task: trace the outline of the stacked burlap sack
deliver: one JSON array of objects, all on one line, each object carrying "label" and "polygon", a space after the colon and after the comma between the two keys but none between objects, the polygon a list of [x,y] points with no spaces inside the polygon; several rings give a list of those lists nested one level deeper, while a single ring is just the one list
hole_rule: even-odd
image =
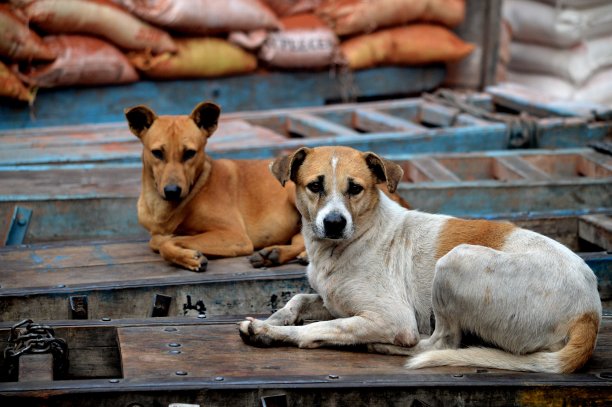
[{"label": "stacked burlap sack", "polygon": [[512,38],[506,76],[507,81],[520,84],[552,97],[578,101],[588,101],[612,105],[612,3],[608,0],[505,0],[503,13],[510,26]]},{"label": "stacked burlap sack", "polygon": [[9,0],[8,4],[0,4],[0,96],[32,102],[34,88],[130,83],[142,78],[163,79],[203,78],[242,74],[254,71],[259,67],[273,69],[325,69],[338,64],[355,70],[382,65],[415,65],[458,60],[471,52],[474,46],[461,40],[450,29],[463,21],[465,10],[464,0],[146,0]]}]

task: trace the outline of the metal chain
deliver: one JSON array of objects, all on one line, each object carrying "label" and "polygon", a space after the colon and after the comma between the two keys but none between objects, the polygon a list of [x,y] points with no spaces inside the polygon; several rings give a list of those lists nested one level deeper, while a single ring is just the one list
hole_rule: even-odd
[{"label": "metal chain", "polygon": [[506,123],[507,131],[507,143],[509,148],[514,148],[537,147],[539,135],[538,119],[525,112],[521,112],[518,116],[513,114],[494,112],[489,111],[473,104],[452,90],[444,89],[439,89],[432,94],[424,93],[423,98],[427,101],[451,107],[459,110],[460,113],[467,113],[476,117],[491,121]]},{"label": "metal chain", "polygon": [[54,362],[54,377],[58,378],[64,376],[67,371],[68,365],[68,348],[64,339],[56,338],[53,328],[47,325],[35,324],[31,319],[26,319],[14,325],[11,329],[7,345],[4,351],[4,356],[8,369],[9,377],[16,377],[18,370],[18,365],[19,357],[24,354],[33,354],[52,353]]}]

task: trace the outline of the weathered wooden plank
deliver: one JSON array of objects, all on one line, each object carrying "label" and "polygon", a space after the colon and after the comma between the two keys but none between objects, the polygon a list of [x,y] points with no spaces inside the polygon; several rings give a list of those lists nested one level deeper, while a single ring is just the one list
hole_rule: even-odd
[{"label": "weathered wooden plank", "polygon": [[319,137],[339,135],[354,136],[359,133],[354,130],[349,128],[332,122],[312,114],[295,112],[287,116],[286,124],[288,133],[299,135],[303,137]]},{"label": "weathered wooden plank", "polygon": [[[104,244],[38,245],[27,248],[0,248],[0,264],[7,265],[0,268],[0,299],[3,305],[0,309],[0,320],[15,321],[26,318],[43,319],[71,319],[70,296],[87,296],[88,317],[92,319],[109,318],[142,318],[150,315],[154,295],[160,294],[171,298],[168,316],[216,316],[246,313],[267,314],[282,306],[297,292],[312,292],[306,280],[304,266],[291,264],[267,270],[252,269],[246,258],[211,260],[206,273],[195,273],[175,267],[161,260],[159,256],[148,249],[146,243],[108,243]],[[576,219],[550,218],[515,223],[553,236],[557,234],[580,250]],[[612,299],[612,255],[601,253],[585,253],[585,257],[600,279],[600,292],[604,301]]]},{"label": "weathered wooden plank", "polygon": [[610,216],[602,215],[584,215],[579,218],[578,225],[578,231],[579,237],[612,253],[612,219]]},{"label": "weathered wooden plank", "polygon": [[486,87],[486,92],[492,95],[494,102],[505,107],[518,111],[525,111],[540,117],[549,116],[573,116],[592,117],[595,113],[598,117],[607,118],[612,114],[612,109],[604,105],[589,102],[569,101],[552,98],[519,85],[507,84],[496,86],[490,86]]},{"label": "weathered wooden plank", "polygon": [[[327,72],[271,72],[255,75],[248,75],[206,80],[188,80],[159,82],[143,81],[129,85],[85,88],[53,89],[39,91],[33,112],[22,105],[0,105],[0,128],[7,129],[84,123],[121,122],[124,107],[146,103],[157,111],[169,114],[185,114],[203,100],[214,100],[221,104],[225,112],[322,105],[330,101],[346,101],[356,97],[365,98],[384,95],[415,94],[435,88],[442,82],[445,70],[443,66],[434,66],[410,68],[402,67],[389,67],[364,70],[353,73],[350,77],[334,76]],[[175,98],[179,93],[182,98]]]},{"label": "weathered wooden plank", "polygon": [[50,352],[46,354],[24,354],[19,359],[19,365],[18,380],[19,382],[38,381],[53,381],[53,356]]},{"label": "weathered wooden plank", "polygon": [[506,156],[497,158],[497,160],[500,164],[509,169],[515,173],[526,179],[537,180],[550,180],[551,177],[545,172],[530,164],[518,156]]},{"label": "weathered wooden plank", "polygon": [[411,160],[406,176],[410,181],[415,182],[432,181],[437,182],[441,181],[454,182],[459,182],[460,180],[458,176],[447,168],[437,160],[435,160],[429,157],[422,157]]},{"label": "weathered wooden plank", "polygon": [[[399,192],[414,208],[458,216],[491,216],[499,214],[564,211],[568,214],[591,210],[596,211],[609,208],[612,201],[612,157],[586,149],[570,149],[561,151],[533,150],[426,156],[417,155],[392,155],[404,168],[407,182],[400,183]],[[77,165],[24,167],[19,171],[0,167],[0,220],[9,219],[16,204],[33,209],[33,215],[25,242],[33,242],[72,239],[105,238],[112,236],[122,236],[130,238],[146,238],[147,234],[138,224],[135,208],[140,186],[140,169],[138,164]],[[431,173],[434,163],[428,169],[419,164],[434,159],[437,173]],[[540,179],[522,179],[535,173]],[[504,165],[510,162],[521,163],[521,167]],[[0,223],[0,235],[8,225]],[[454,173],[439,169],[443,166]],[[447,180],[443,182],[435,182],[431,179]],[[545,180],[541,173],[551,178]]]},{"label": "weathered wooden plank", "polygon": [[[216,406],[231,405],[260,406],[260,397],[272,394],[285,394],[289,405],[353,405],[360,404],[377,406],[400,405],[450,405],[459,402],[463,405],[509,405],[525,406],[537,404],[606,406],[612,394],[612,381],[609,376],[609,368],[612,364],[612,318],[604,317],[593,357],[580,372],[567,375],[521,373],[469,368],[442,368],[408,371],[403,368],[405,357],[378,355],[342,349],[253,348],[242,343],[233,324],[218,324],[151,326],[119,326],[117,330],[122,351],[123,377],[109,381],[97,379],[19,383],[0,383],[0,397],[3,403],[41,399],[58,404],[88,405],[88,399],[95,399],[96,405],[110,406],[134,403],[166,405],[177,401]],[[70,330],[77,332],[80,326],[76,323]],[[181,353],[168,353],[177,348]],[[170,342],[181,346],[169,347]]]},{"label": "weathered wooden plank", "polygon": [[354,128],[369,132],[409,131],[420,132],[426,131],[426,127],[420,125],[412,121],[397,117],[374,109],[361,108],[354,111],[352,118]]}]

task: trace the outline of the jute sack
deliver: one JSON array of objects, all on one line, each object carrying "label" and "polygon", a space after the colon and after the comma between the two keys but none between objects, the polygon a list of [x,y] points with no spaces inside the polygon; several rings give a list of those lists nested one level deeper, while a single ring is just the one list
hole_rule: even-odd
[{"label": "jute sack", "polygon": [[445,62],[456,61],[468,55],[474,49],[474,45],[463,41],[448,29],[437,25],[427,24],[416,24],[403,27],[388,29],[352,38],[342,43],[341,48],[342,54],[349,67],[356,70],[382,65],[418,65],[437,62]]},{"label": "jute sack", "polygon": [[339,35],[346,35],[358,33],[367,33],[372,32],[379,28],[399,25],[418,20],[436,22],[450,27],[454,27],[463,21],[465,12],[465,0],[378,0],[374,1],[368,0],[323,0],[315,12]]},{"label": "jute sack", "polygon": [[76,35],[68,36],[46,36],[43,41],[59,55],[56,60],[49,64],[32,66],[23,75],[27,83],[31,85],[46,88],[63,86],[117,84],[133,82],[138,80],[138,75],[125,56],[114,46],[102,40],[96,38]]},{"label": "jute sack", "polygon": [[89,1],[85,0],[11,0],[13,4],[19,6],[31,23],[50,33],[62,34],[67,33],[74,33],[91,34],[105,38],[121,48],[129,50],[143,50],[148,49],[155,53],[170,51],[175,51],[176,47],[171,38],[167,33],[151,26],[138,19],[118,6],[106,0]]},{"label": "jute sack", "polygon": [[141,18],[157,25],[192,34],[204,34],[235,31],[247,31],[259,29],[278,29],[278,20],[272,11],[264,4],[258,0],[190,0],[186,1],[176,0],[114,0]]},{"label": "jute sack", "polygon": [[19,78],[4,64],[0,60],[0,97],[15,99],[20,101],[31,102],[33,101],[33,96],[23,84]]},{"label": "jute sack", "polygon": [[537,43],[557,47],[567,48],[578,44],[584,40],[612,33],[612,2],[584,9],[566,8],[561,8],[535,1],[527,0],[506,0],[503,4],[503,15],[511,26],[514,38],[522,42]]},{"label": "jute sack", "polygon": [[591,39],[571,48],[563,49],[534,44],[524,43],[513,41],[510,46],[511,58],[508,66],[515,71],[549,74],[563,78],[575,84],[581,84],[598,70],[612,64],[612,35]]},{"label": "jute sack", "polygon": [[19,18],[11,10],[7,5],[0,4],[0,56],[6,57],[15,60],[53,60],[56,56],[42,41],[39,36],[28,28],[26,22]]},{"label": "jute sack", "polygon": [[217,77],[251,72],[257,68],[257,60],[255,56],[245,51],[239,47],[219,38],[192,38],[190,39],[175,39],[179,50],[176,54],[172,55],[168,53],[155,56],[145,52],[127,54],[131,62],[147,77],[158,79],[196,78]]},{"label": "jute sack", "polygon": [[331,66],[338,51],[338,39],[333,31],[326,26],[320,19],[313,14],[300,14],[283,18],[281,22],[283,29],[279,31],[269,33],[259,53],[259,58],[272,66],[282,68],[319,68]]}]

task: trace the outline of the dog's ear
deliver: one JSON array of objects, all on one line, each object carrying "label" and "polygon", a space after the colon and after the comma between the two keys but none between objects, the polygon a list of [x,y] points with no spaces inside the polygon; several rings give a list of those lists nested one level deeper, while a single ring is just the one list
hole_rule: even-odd
[{"label": "dog's ear", "polygon": [[210,102],[200,102],[194,109],[190,115],[190,117],[195,123],[199,128],[207,132],[209,138],[213,134],[217,127],[221,109],[218,105]]},{"label": "dog's ear", "polygon": [[295,182],[296,180],[297,172],[300,166],[301,166],[310,150],[309,148],[303,147],[294,152],[293,154],[287,156],[279,157],[270,164],[270,170],[274,176],[278,179],[283,187],[288,180]]},{"label": "dog's ear", "polygon": [[364,156],[366,163],[379,182],[384,182],[386,181],[389,192],[392,193],[396,191],[398,183],[400,182],[403,176],[403,169],[397,164],[391,161],[382,158],[371,152],[366,152]]},{"label": "dog's ear", "polygon": [[153,123],[157,117],[154,111],[148,107],[143,105],[139,105],[131,108],[125,108],[124,113],[128,122],[131,132],[138,137],[141,138],[143,132],[149,128],[150,128]]}]

